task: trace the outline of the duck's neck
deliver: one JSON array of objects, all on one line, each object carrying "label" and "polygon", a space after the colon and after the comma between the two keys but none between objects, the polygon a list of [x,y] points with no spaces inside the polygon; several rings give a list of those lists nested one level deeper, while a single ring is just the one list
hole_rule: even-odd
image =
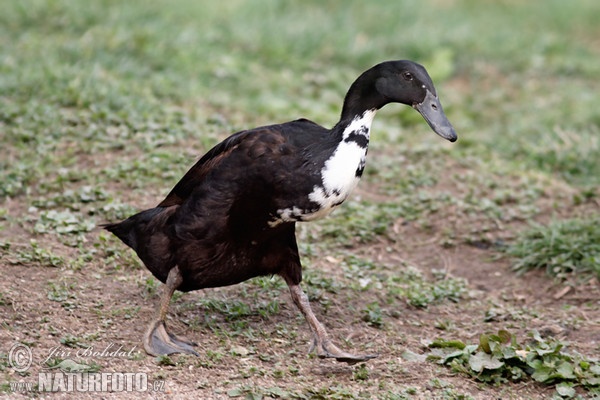
[{"label": "duck's neck", "polygon": [[347,143],[354,142],[361,147],[366,148],[368,145],[370,134],[371,125],[378,109],[369,109],[359,114],[355,115],[352,119],[344,121],[345,120],[340,121],[337,127],[341,132],[341,140]]},{"label": "duck's neck", "polygon": [[[375,68],[365,72],[356,79],[350,87],[344,99],[340,120],[336,126],[350,125],[354,121],[363,117],[373,111],[377,111],[390,101],[378,92],[376,86],[377,78],[373,75],[378,73]],[[375,112],[373,112],[368,123],[369,127]]]}]

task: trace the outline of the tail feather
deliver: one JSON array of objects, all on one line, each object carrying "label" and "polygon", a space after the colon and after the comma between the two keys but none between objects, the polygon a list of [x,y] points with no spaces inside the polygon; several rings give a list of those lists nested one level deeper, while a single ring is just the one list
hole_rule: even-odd
[{"label": "tail feather", "polygon": [[116,236],[127,245],[132,248],[135,249],[137,246],[135,235],[131,234],[133,222],[130,221],[131,218],[118,223],[105,224],[101,225],[102,228],[112,233]]},{"label": "tail feather", "polygon": [[121,222],[102,225],[100,226],[115,235],[127,245],[137,251],[140,236],[144,234],[149,223],[159,214],[165,209],[163,208],[152,208],[154,209],[149,209],[136,214]]},{"label": "tail feather", "polygon": [[168,217],[174,212],[176,207],[159,207],[146,210],[132,216],[121,222],[102,225],[101,227],[116,235],[120,240],[133,249],[151,272],[160,280],[164,282],[173,263],[170,251],[169,239],[166,233],[166,228]]}]

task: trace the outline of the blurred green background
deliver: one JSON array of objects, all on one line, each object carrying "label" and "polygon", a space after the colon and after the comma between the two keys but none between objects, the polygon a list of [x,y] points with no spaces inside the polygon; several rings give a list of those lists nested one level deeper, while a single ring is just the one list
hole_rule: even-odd
[{"label": "blurred green background", "polygon": [[[16,146],[24,134],[35,137],[34,142],[61,139],[65,133],[59,109],[86,110],[97,125],[124,124],[135,129],[152,118],[178,132],[174,107],[195,119],[225,119],[236,129],[304,116],[329,126],[335,123],[346,88],[361,71],[387,59],[412,59],[426,65],[439,89],[442,101],[461,136],[461,149],[472,147],[581,184],[597,184],[600,176],[600,146],[598,142],[600,54],[600,6],[595,0],[565,1],[472,1],[464,0],[396,1],[210,2],[189,0],[132,2],[108,1],[27,1],[4,1],[0,15],[0,119],[4,124],[2,140]],[[375,136],[413,140],[398,127],[415,125],[416,132],[426,130],[417,114],[397,106],[385,111],[376,126]],[[76,134],[87,135],[87,125]]]}]

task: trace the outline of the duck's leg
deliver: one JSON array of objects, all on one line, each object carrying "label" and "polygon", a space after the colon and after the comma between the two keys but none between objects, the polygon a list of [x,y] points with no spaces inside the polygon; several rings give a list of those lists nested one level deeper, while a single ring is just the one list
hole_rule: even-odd
[{"label": "duck's leg", "polygon": [[353,354],[345,352],[332,343],[324,326],[317,319],[312,310],[307,296],[300,287],[299,284],[293,283],[291,279],[285,278],[289,288],[294,302],[304,316],[313,334],[313,341],[310,351],[315,350],[318,357],[323,358],[334,358],[338,361],[352,364],[369,360],[378,356],[371,354]]},{"label": "duck's leg", "polygon": [[155,319],[150,324],[143,338],[143,344],[145,349],[148,354],[156,356],[178,353],[185,353],[200,356],[193,348],[194,343],[168,332],[165,323],[168,307],[172,296],[175,290],[180,286],[182,279],[180,272],[176,265],[169,273],[160,302],[160,306]]}]

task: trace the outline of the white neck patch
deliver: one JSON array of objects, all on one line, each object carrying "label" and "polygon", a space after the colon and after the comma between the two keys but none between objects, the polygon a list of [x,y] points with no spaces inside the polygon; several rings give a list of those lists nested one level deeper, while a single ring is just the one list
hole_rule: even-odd
[{"label": "white neck patch", "polygon": [[327,215],[333,208],[345,200],[356,186],[361,177],[356,171],[362,172],[365,165],[370,128],[377,110],[367,110],[363,115],[356,118],[344,129],[343,139],[331,156],[325,163],[321,173],[323,185],[314,187],[313,191],[309,195],[310,200],[320,205],[322,209],[315,213]]},{"label": "white neck patch", "polygon": [[378,110],[374,109],[365,111],[363,115],[354,118],[351,122],[344,130],[343,134],[343,138],[346,139],[353,133],[357,133],[365,130],[364,135],[369,139],[369,133],[372,122]]},{"label": "white neck patch", "polygon": [[352,120],[342,133],[342,139],[330,157],[325,163],[321,173],[322,185],[315,185],[312,192],[308,196],[309,200],[317,204],[319,208],[307,210],[295,206],[289,208],[277,210],[277,218],[268,223],[272,228],[283,222],[302,221],[310,221],[324,217],[345,200],[356,186],[359,180],[365,165],[370,129],[373,120],[377,109],[366,111]]}]

